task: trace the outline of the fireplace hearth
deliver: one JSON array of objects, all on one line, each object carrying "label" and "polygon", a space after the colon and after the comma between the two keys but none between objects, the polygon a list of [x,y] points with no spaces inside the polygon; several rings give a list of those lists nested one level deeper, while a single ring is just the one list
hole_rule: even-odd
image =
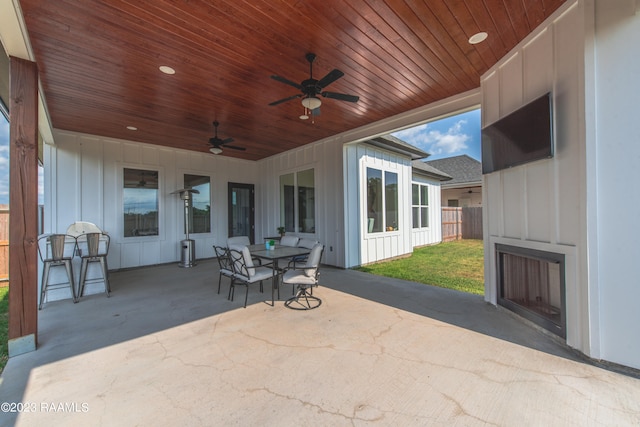
[{"label": "fireplace hearth", "polygon": [[533,249],[501,244],[496,244],[498,303],[508,309],[563,338],[566,338],[565,283],[565,255],[561,254]]}]

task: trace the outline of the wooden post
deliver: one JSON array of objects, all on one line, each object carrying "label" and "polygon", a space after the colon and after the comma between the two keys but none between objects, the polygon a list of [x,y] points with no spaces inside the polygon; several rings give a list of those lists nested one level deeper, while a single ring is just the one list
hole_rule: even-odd
[{"label": "wooden post", "polygon": [[4,286],[8,286],[9,276],[9,219],[10,215],[9,206],[4,204],[0,206],[0,287]]},{"label": "wooden post", "polygon": [[38,166],[38,80],[37,65],[27,60],[10,57],[10,201],[9,268],[10,276],[9,299],[9,355],[13,356],[35,350],[37,343],[37,273],[38,269],[37,250]]}]

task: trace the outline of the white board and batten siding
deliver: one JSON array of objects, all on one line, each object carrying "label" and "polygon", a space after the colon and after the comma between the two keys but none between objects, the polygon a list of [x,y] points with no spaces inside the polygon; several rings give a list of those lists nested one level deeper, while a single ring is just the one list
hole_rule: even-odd
[{"label": "white board and batten siding", "polygon": [[325,246],[322,263],[344,268],[344,221],[342,215],[343,210],[342,144],[337,138],[330,138],[325,140],[300,147],[258,162],[261,178],[256,187],[256,211],[262,213],[256,216],[256,228],[262,229],[262,234],[256,233],[256,239],[275,235],[280,224],[280,176],[310,169],[314,169],[315,221],[315,234],[287,233],[301,237],[316,239]]},{"label": "white board and batten siding", "polygon": [[[349,238],[346,243],[350,251],[349,266],[367,264],[412,253],[411,228],[411,185],[412,175],[411,160],[406,156],[401,155],[365,144],[354,144],[345,146],[345,171],[347,178],[347,186],[345,202],[348,206],[346,210],[349,216],[346,220],[349,228]],[[396,173],[398,177],[398,230],[373,233],[368,233],[367,227],[367,175],[367,168]]]},{"label": "white board and batten siding", "polygon": [[[411,241],[414,248],[439,243],[442,241],[441,187],[440,181],[433,180],[418,174],[414,174],[412,183],[427,185],[429,205],[428,206],[428,226],[426,227],[412,229]],[[413,221],[411,209],[412,200],[410,198],[409,202],[410,216],[410,220]],[[410,226],[413,226],[411,221]]]},{"label": "white board and batten siding", "polygon": [[[211,181],[211,204],[212,228],[210,233],[189,234],[195,242],[196,258],[210,258],[214,256],[212,244],[225,244],[227,236],[227,185],[228,181],[253,184],[258,182],[259,171],[255,163],[202,153],[62,131],[55,131],[55,145],[45,145],[45,213],[44,224],[45,232],[64,233],[69,225],[75,221],[91,221],[110,234],[111,244],[108,259],[109,269],[116,269],[174,262],[180,259],[180,241],[184,239],[184,205],[182,200],[171,192],[184,187],[183,174],[208,175]],[[159,235],[144,237],[124,237],[123,195],[123,168],[155,170],[159,172]]]},{"label": "white board and batten siding", "polygon": [[[565,254],[566,260],[566,306],[567,344],[592,357],[640,369],[640,335],[631,333],[628,326],[640,323],[640,315],[636,303],[640,297],[640,288],[636,285],[640,267],[633,259],[637,251],[638,233],[634,232],[638,217],[623,182],[633,182],[640,146],[636,142],[640,127],[632,93],[637,93],[638,83],[636,70],[640,70],[640,56],[627,54],[635,49],[640,31],[640,15],[636,1],[610,2],[569,1],[481,78],[483,127],[488,125],[546,92],[552,92],[555,148],[555,157],[484,175],[485,298],[495,304],[497,298],[495,244],[500,243]],[[621,223],[619,200],[630,202],[628,219]],[[621,227],[632,231],[620,234]]]},{"label": "white board and batten siding", "polygon": [[483,128],[547,92],[552,92],[555,151],[554,157],[484,175],[484,191],[485,279],[485,298],[496,305],[497,299],[495,244],[502,243],[568,255],[566,261],[567,343],[581,349],[588,330],[581,328],[586,320],[580,307],[585,291],[578,286],[584,276],[575,254],[584,254],[585,247],[581,236],[586,227],[586,215],[578,208],[583,205],[586,197],[583,138],[580,121],[574,112],[584,110],[578,76],[584,71],[576,68],[585,49],[579,35],[582,21],[578,7],[565,7],[548,20],[481,78],[483,93]]}]

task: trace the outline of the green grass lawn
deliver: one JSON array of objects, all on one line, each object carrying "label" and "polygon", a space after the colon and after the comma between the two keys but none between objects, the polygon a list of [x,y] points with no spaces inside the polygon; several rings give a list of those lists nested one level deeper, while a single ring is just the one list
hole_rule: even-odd
[{"label": "green grass lawn", "polygon": [[2,372],[7,362],[8,358],[8,295],[9,287],[8,286],[4,287],[0,287],[0,373]]},{"label": "green grass lawn", "polygon": [[407,280],[480,295],[484,293],[484,257],[482,240],[459,240],[415,249],[410,257],[368,265],[358,268],[358,270],[382,276]]}]

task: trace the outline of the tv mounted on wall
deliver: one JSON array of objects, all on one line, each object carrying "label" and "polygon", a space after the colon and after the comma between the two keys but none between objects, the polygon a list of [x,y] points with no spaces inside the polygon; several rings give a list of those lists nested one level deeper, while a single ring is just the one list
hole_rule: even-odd
[{"label": "tv mounted on wall", "polygon": [[550,92],[529,103],[492,124],[482,129],[482,173],[486,174],[537,160],[553,157],[552,100]]}]

